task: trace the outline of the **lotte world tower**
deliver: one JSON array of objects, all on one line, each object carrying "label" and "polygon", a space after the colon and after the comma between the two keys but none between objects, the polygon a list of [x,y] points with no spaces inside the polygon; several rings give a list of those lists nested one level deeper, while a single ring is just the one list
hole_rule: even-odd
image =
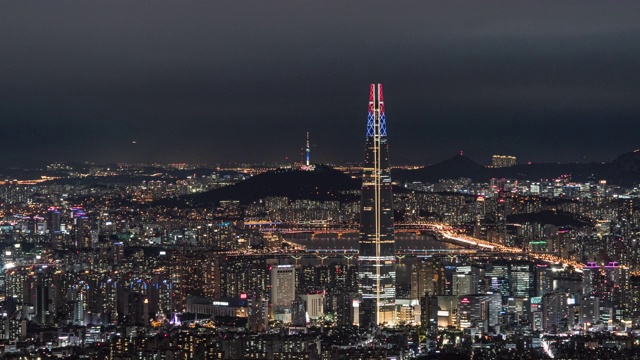
[{"label": "lotte world tower", "polygon": [[361,209],[359,235],[359,271],[358,276],[360,301],[360,325],[366,327],[381,324],[395,324],[395,310],[396,284],[394,228],[392,186],[390,170],[386,120],[382,88],[382,84],[370,84],[365,155],[361,193]]}]

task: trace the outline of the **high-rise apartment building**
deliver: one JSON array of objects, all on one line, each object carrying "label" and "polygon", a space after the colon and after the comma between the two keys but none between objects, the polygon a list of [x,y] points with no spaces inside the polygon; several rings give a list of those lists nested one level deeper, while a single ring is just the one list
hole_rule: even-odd
[{"label": "high-rise apartment building", "polygon": [[463,328],[476,328],[482,333],[487,333],[489,328],[499,324],[499,316],[502,309],[502,302],[500,294],[496,293],[492,294],[474,294],[459,296],[457,312],[458,316],[459,326]]},{"label": "high-rise apartment building", "polygon": [[516,158],[515,156],[503,155],[493,155],[492,158],[492,163],[491,167],[496,168],[508,167],[516,165]]},{"label": "high-rise apartment building", "polygon": [[509,263],[509,278],[510,292],[512,297],[520,297],[525,298],[532,297],[535,293],[533,266],[529,263]]},{"label": "high-rise apartment building", "polygon": [[568,307],[567,294],[560,292],[546,293],[542,298],[542,325],[543,329],[549,331],[566,329],[568,324],[568,315],[569,311]]},{"label": "high-rise apartment building", "polygon": [[425,294],[432,296],[443,294],[444,268],[440,261],[431,259],[419,263],[413,264],[411,275],[411,299],[418,299],[425,296]]},{"label": "high-rise apartment building", "polygon": [[296,287],[295,276],[295,268],[291,265],[279,265],[271,267],[271,293],[270,302],[275,312],[291,310],[292,303],[295,299],[295,291]]}]

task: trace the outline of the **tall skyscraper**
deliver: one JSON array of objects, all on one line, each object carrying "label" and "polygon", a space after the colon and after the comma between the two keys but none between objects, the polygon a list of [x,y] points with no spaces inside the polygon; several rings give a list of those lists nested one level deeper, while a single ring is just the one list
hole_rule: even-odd
[{"label": "tall skyscraper", "polygon": [[296,286],[295,279],[295,268],[291,265],[278,265],[271,268],[271,296],[270,300],[274,311],[279,312],[291,311],[292,302],[295,300],[295,290]]},{"label": "tall skyscraper", "polygon": [[359,292],[361,297],[360,310],[360,325],[368,326],[386,323],[391,324],[395,323],[395,299],[396,295],[395,250],[392,187],[388,154],[387,129],[382,88],[382,84],[371,84],[368,109],[368,115],[365,156],[361,194],[361,207],[359,253]]},{"label": "tall skyscraper", "polygon": [[48,209],[48,227],[49,233],[53,235],[54,234],[59,233],[61,229],[61,215],[59,209],[55,207],[52,207]]}]

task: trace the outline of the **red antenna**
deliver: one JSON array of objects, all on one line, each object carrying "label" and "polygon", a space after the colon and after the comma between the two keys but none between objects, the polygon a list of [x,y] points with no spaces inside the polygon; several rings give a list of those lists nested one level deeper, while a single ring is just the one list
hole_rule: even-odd
[{"label": "red antenna", "polygon": [[463,150],[460,150],[460,156],[464,156],[464,154]]},{"label": "red antenna", "polygon": [[382,84],[378,84],[378,89],[379,99],[378,97],[379,109],[380,113],[383,114],[385,113],[384,106],[383,93],[382,88]]},{"label": "red antenna", "polygon": [[371,114],[373,112],[374,106],[374,100],[375,86],[374,84],[370,84],[370,88],[369,103],[368,110]]}]

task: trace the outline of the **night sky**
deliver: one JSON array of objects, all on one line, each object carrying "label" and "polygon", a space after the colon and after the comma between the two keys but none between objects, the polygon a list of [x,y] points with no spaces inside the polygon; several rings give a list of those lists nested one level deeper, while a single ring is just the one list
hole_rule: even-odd
[{"label": "night sky", "polygon": [[609,161],[640,146],[640,1],[389,1],[291,1],[176,1],[122,2],[2,1],[0,5],[0,158],[39,158],[48,161],[135,162],[270,162],[301,159],[307,130],[312,133],[312,162],[361,161],[363,157],[369,82],[384,84],[392,164],[429,164],[452,157],[460,152],[485,165],[494,153],[518,155],[519,162]]}]

